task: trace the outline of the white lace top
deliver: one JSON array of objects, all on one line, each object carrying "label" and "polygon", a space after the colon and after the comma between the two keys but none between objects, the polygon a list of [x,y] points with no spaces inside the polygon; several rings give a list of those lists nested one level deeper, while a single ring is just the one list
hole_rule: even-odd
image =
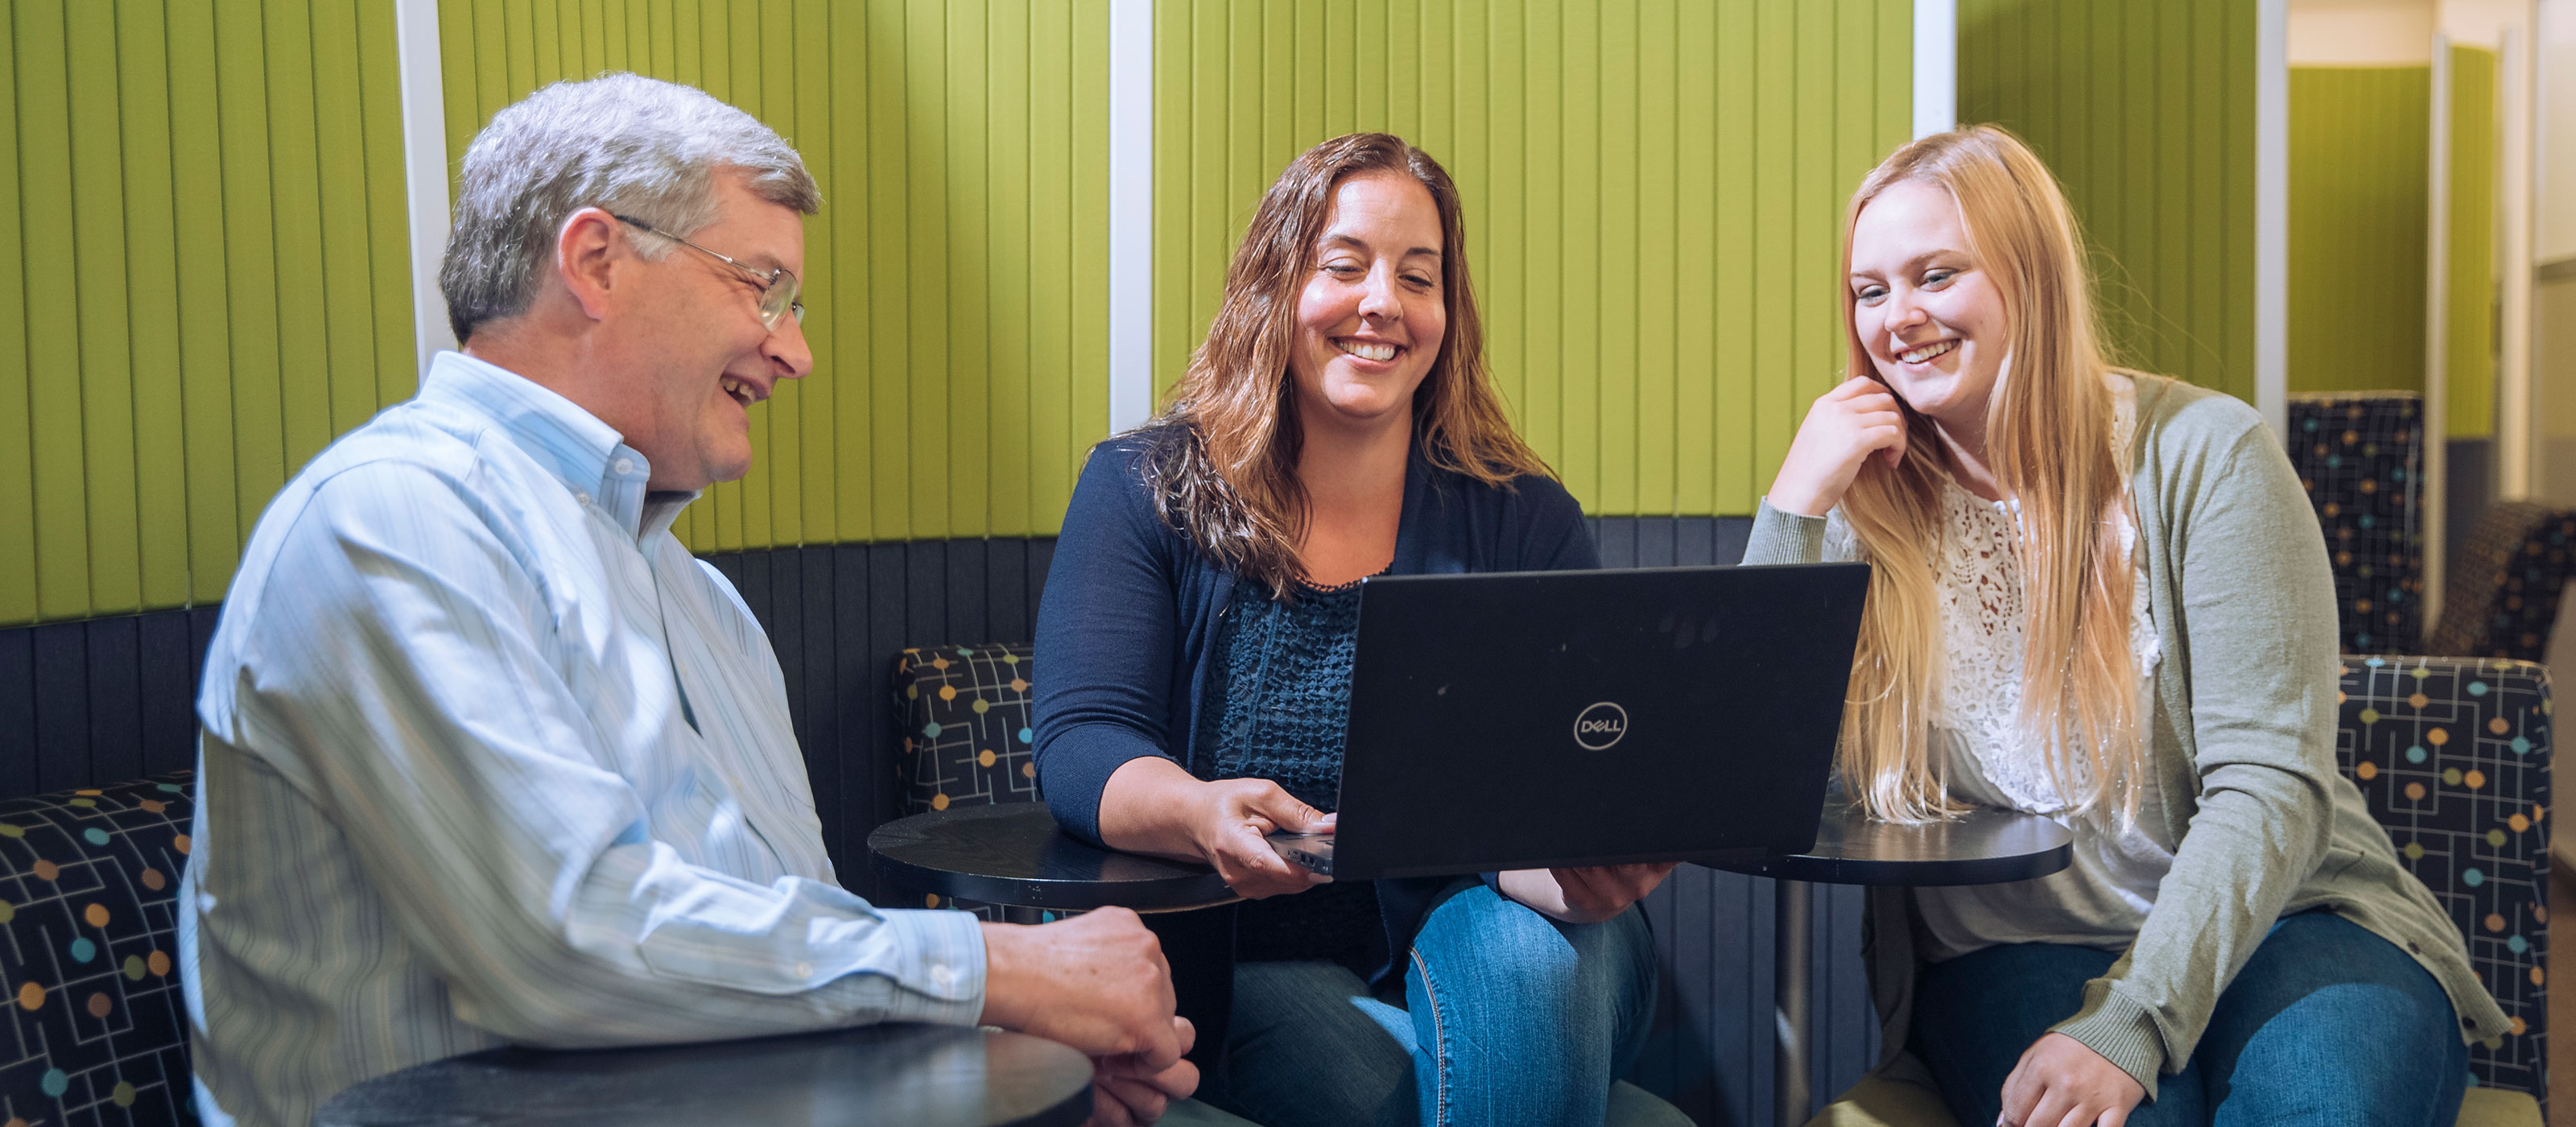
[{"label": "white lace top", "polygon": [[[1945,479],[1940,599],[1945,651],[1951,658],[1932,705],[1931,760],[1954,796],[1975,803],[2048,816],[2075,831],[2074,859],[2069,868],[2047,878],[2009,884],[1916,889],[1915,896],[1928,959],[1940,961],[2000,943],[2049,942],[2122,949],[2135,938],[2179,844],[2149,830],[2165,823],[2151,789],[2137,817],[2124,828],[2113,814],[2069,820],[2069,804],[2049,774],[2047,746],[2024,735],[2019,726],[2027,619],[2019,544],[2018,505],[2010,500],[1989,502]],[[2150,587],[2136,549],[2137,529],[2124,521],[2121,539],[2139,573],[2132,599],[2129,640],[2137,671],[2141,720],[2154,714],[2146,698],[2162,648],[2150,614]],[[2126,451],[2137,425],[2134,380],[2114,372],[2115,448]]]}]

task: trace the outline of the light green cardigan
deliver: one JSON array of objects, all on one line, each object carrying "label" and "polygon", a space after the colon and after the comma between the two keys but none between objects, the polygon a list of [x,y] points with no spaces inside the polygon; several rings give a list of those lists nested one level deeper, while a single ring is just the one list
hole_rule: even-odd
[{"label": "light green cardigan", "polygon": [[[2086,1044],[2137,1079],[2153,1098],[2158,1074],[2180,1072],[2203,1033],[2216,1001],[2277,919],[2310,909],[2331,909],[2407,951],[2442,984],[2470,1042],[2504,1035],[2509,1021],[2470,968],[2462,937],[2425,887],[2399,866],[2389,839],[2335,763],[2339,670],[2337,611],[2323,536],[2280,442],[2242,401],[2165,378],[2139,374],[2131,476],[2154,621],[2164,653],[2154,678],[2148,763],[2177,852],[2138,937],[2104,977],[2087,983],[2081,1009],[2053,1028]],[[1863,949],[1883,1027],[1882,1075],[1929,1084],[1928,1071],[1905,1050],[1916,961],[1909,899],[1902,888],[1871,889]],[[1824,559],[1825,519],[1783,513],[1764,505],[1756,516],[1745,564],[1812,562]]]}]

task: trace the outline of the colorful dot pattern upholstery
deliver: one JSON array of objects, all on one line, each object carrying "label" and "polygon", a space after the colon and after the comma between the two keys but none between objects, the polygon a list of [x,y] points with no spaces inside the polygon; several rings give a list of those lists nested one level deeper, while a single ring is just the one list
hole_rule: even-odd
[{"label": "colorful dot pattern upholstery", "polygon": [[177,974],[175,916],[180,871],[189,849],[193,777],[183,772],[116,786],[0,801],[0,975],[8,993],[0,1038],[0,1113],[10,1124],[117,1125],[194,1124],[184,1008]]},{"label": "colorful dot pattern upholstery", "polygon": [[2420,396],[2412,392],[2290,396],[2286,419],[2291,459],[2318,515],[2333,567],[2345,652],[2390,653],[2415,648],[2422,633],[2423,550],[2418,481],[2423,426]]},{"label": "colorful dot pattern upholstery", "polygon": [[2576,573],[2576,512],[2525,501],[2504,501],[2489,505],[2463,545],[2460,560],[2446,584],[2443,614],[2426,647],[2438,653],[2532,661],[2544,661],[2564,590]]},{"label": "colorful dot pattern upholstery", "polygon": [[2474,968],[2513,1021],[2513,1033],[2470,1047],[2472,1083],[2531,1094],[2546,1104],[2546,987],[2552,703],[2545,669],[2520,661],[2347,655],[2344,660],[2337,752],[2341,767],[2360,789],[2373,816],[2388,830],[2402,862],[2429,888],[2464,933]]},{"label": "colorful dot pattern upholstery", "polygon": [[[896,662],[894,690],[904,738],[898,773],[903,815],[946,809],[955,804],[987,805],[1041,800],[1033,754],[1031,706],[1036,667],[1033,645],[1025,643],[988,643],[983,645],[919,647],[904,650]],[[991,919],[1001,918],[995,906],[959,904]],[[930,907],[948,903],[924,897]]]}]

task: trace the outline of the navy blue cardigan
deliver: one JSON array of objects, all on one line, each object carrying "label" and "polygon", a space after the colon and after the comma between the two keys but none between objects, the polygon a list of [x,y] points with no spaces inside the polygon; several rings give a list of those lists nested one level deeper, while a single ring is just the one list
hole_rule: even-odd
[{"label": "navy blue cardigan", "polygon": [[[1203,778],[1209,749],[1196,748],[1197,715],[1213,678],[1224,675],[1216,656],[1221,611],[1232,599],[1236,578],[1201,555],[1187,537],[1159,519],[1139,463],[1148,436],[1127,434],[1095,446],[1072,496],[1048,574],[1035,635],[1040,662],[1034,702],[1035,754],[1044,796],[1061,826],[1077,836],[1098,843],[1099,802],[1107,780],[1122,764],[1145,755],[1169,757]],[[1410,461],[1391,575],[1595,568],[1599,557],[1577,502],[1553,479],[1524,475],[1507,490],[1431,466],[1418,448]],[[1380,881],[1380,900],[1390,951],[1399,965],[1422,915],[1446,880]]]}]

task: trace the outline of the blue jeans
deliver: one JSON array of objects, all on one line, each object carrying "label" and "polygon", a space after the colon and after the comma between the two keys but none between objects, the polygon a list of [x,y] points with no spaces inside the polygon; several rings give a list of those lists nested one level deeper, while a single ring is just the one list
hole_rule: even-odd
[{"label": "blue jeans", "polygon": [[1224,1089],[1207,1083],[1199,1098],[1267,1126],[1575,1125],[1603,1123],[1611,1085],[1637,1055],[1652,1019],[1657,975],[1649,929],[1635,908],[1601,924],[1575,925],[1553,921],[1471,880],[1454,889],[1427,915],[1409,954],[1402,1007],[1372,996],[1359,976],[1330,962],[1255,962],[1236,965]]},{"label": "blue jeans", "polygon": [[[2451,1127],[2467,1080],[2467,1052],[2451,1002],[2435,978],[2394,945],[2332,912],[2311,911],[2280,919],[2218,1000],[2205,1033],[2180,1073],[2160,1076],[2156,1099],[2141,1104],[2126,1122],[2135,1127],[2307,1124],[2366,1127]],[[2078,1011],[2086,981],[2103,976],[2116,954],[2063,944],[2021,944],[1993,947],[1920,969],[1909,1048],[1930,1067],[1959,1123],[1978,1127],[1998,1121],[2003,1083],[2024,1051],[2052,1026]]]}]

